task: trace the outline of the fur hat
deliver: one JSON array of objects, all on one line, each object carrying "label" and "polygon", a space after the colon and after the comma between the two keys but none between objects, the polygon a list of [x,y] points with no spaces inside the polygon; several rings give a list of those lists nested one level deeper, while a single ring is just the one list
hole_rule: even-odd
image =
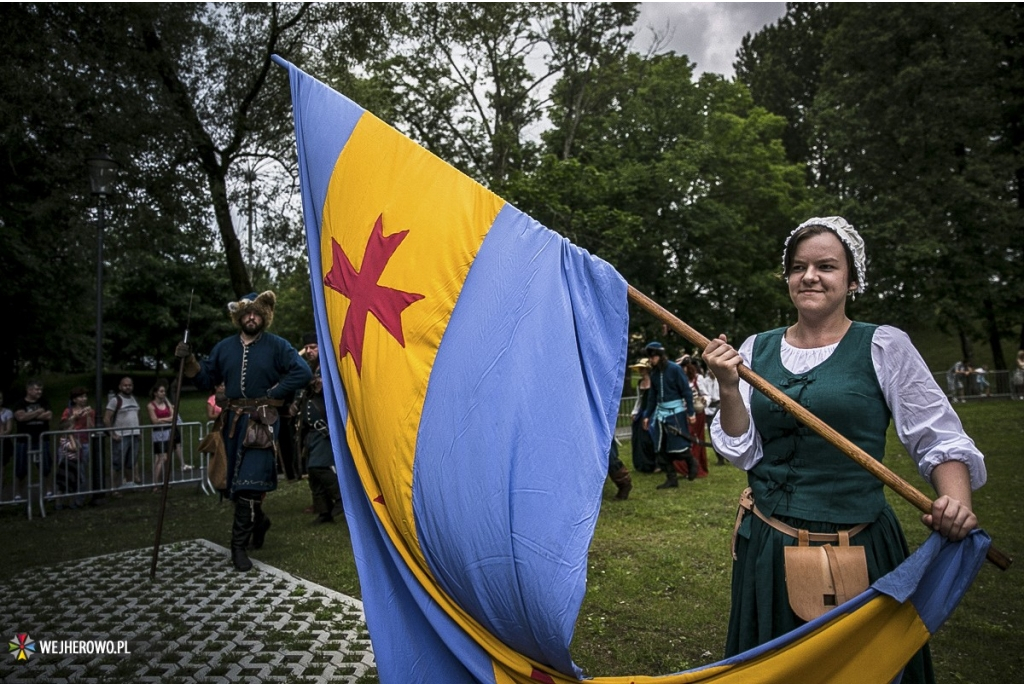
[{"label": "fur hat", "polygon": [[264,329],[270,328],[273,318],[276,301],[276,296],[274,292],[268,290],[258,295],[254,292],[245,296],[237,302],[229,302],[227,306],[232,320],[236,327],[241,327],[241,319],[245,313],[253,311],[261,316],[264,321]]}]

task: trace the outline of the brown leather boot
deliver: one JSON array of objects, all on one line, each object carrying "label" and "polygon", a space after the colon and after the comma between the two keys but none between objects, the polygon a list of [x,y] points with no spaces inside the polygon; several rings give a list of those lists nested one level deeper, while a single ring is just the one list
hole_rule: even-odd
[{"label": "brown leather boot", "polygon": [[611,479],[618,489],[614,499],[621,500],[626,500],[632,488],[632,484],[629,471],[624,466],[618,471],[611,475]]}]

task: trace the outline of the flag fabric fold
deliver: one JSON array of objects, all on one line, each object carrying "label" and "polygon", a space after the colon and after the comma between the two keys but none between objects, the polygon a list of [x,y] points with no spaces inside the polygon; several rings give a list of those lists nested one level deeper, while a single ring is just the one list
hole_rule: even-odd
[{"label": "flag fabric fold", "polygon": [[[382,682],[577,682],[584,676],[568,654],[586,584],[587,555],[597,518],[625,369],[628,316],[625,283],[611,266],[558,236],[335,91],[275,56],[290,78],[314,306],[329,422],[369,632]],[[830,680],[827,669],[805,670],[810,650],[820,650],[817,662],[862,638],[876,650],[878,633],[889,635],[890,664],[913,653],[947,616],[983,560],[987,537],[977,533],[959,546],[930,542],[867,593],[787,636],[737,657],[681,674],[632,677],[635,682]],[[858,679],[885,680],[877,656],[860,655]],[[885,632],[886,626],[904,631],[896,638]]]}]

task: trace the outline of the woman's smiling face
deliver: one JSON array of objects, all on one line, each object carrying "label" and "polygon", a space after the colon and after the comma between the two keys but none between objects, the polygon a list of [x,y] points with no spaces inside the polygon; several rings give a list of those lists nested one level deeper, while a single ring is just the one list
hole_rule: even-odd
[{"label": "woman's smiling face", "polygon": [[803,239],[796,246],[787,280],[791,299],[801,315],[819,316],[833,314],[836,310],[844,311],[846,298],[851,288],[855,286],[850,274],[846,253],[840,239],[829,230]]}]

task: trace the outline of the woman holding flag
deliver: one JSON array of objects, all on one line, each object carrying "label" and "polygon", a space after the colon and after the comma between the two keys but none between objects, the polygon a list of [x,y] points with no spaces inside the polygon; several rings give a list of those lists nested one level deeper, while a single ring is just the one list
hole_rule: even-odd
[{"label": "woman holding flag", "polygon": [[[737,366],[744,364],[810,410],[880,462],[885,452],[885,433],[892,418],[901,441],[939,496],[922,522],[950,540],[960,540],[978,525],[971,507],[971,492],[987,480],[983,457],[963,431],[961,423],[906,334],[895,328],[851,321],[846,314],[846,301],[866,287],[866,262],[863,239],[841,216],[809,219],[792,232],[783,250],[783,274],[798,316],[794,325],[749,337],[736,351],[723,336],[710,342],[703,356],[720,383],[721,406],[712,424],[712,438],[718,453],[748,472],[749,489],[743,495],[733,545],[732,605],[726,655],[735,655],[780,636],[832,608],[818,594],[818,607],[808,606],[804,592],[809,582],[799,562],[825,542],[854,552],[831,572],[863,577],[863,587],[895,568],[908,554],[907,542],[876,478],[738,378]],[[927,647],[914,655],[903,673],[903,682],[934,680]]]}]

